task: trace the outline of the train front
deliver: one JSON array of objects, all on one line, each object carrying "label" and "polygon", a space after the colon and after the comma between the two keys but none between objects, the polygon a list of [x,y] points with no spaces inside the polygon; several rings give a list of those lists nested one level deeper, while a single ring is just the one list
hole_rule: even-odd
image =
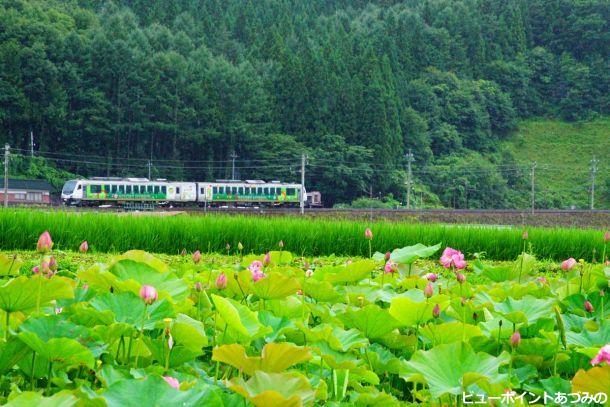
[{"label": "train front", "polygon": [[61,196],[62,203],[65,205],[70,205],[76,202],[82,198],[82,188],[81,191],[81,196],[77,198],[77,192],[78,180],[68,180],[64,185],[62,189]]}]

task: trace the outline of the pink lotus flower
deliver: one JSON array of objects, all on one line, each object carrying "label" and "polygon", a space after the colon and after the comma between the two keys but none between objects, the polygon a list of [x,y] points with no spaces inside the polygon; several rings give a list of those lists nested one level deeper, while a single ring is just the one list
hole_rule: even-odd
[{"label": "pink lotus flower", "polygon": [[201,258],[201,254],[199,250],[198,250],[194,252],[192,256],[192,259],[195,264],[198,264],[200,262]]},{"label": "pink lotus flower", "polygon": [[605,362],[610,365],[610,344],[607,344],[601,348],[596,356],[591,360],[591,364],[594,365],[601,364],[599,363]]},{"label": "pink lotus flower", "polygon": [[63,310],[63,308],[61,307],[56,307],[55,310],[54,309],[56,315],[61,313]]},{"label": "pink lotus flower", "polygon": [[434,318],[438,318],[440,315],[440,308],[439,304],[436,304],[433,309],[432,313]]},{"label": "pink lotus flower", "polygon": [[175,378],[168,376],[163,376],[163,379],[172,387],[178,390],[180,385],[179,381]]},{"label": "pink lotus flower", "polygon": [[156,301],[158,297],[158,295],[157,291],[153,286],[147,285],[143,285],[140,290],[140,296],[144,301],[145,303],[149,305]]},{"label": "pink lotus flower", "polygon": [[520,344],[521,340],[521,336],[519,332],[520,331],[516,331],[511,335],[510,340],[510,344],[512,347],[516,347]]},{"label": "pink lotus flower", "polygon": [[594,312],[594,308],[590,301],[586,300],[584,304],[584,308],[587,312],[591,313]]},{"label": "pink lotus flower", "polygon": [[270,254],[271,253],[267,252],[264,257],[263,261],[263,265],[267,266],[268,265],[271,263],[271,259]]},{"label": "pink lotus flower", "polygon": [[446,268],[453,266],[458,269],[462,269],[466,267],[466,263],[463,253],[459,251],[449,247],[447,247],[443,252],[439,262]]},{"label": "pink lotus flower", "polygon": [[35,266],[32,268],[32,272],[35,274],[38,274],[40,272],[40,268],[39,266]]},{"label": "pink lotus flower", "polygon": [[216,285],[217,289],[221,290],[226,288],[227,284],[227,278],[225,274],[224,273],[220,273],[216,280]]},{"label": "pink lotus flower", "polygon": [[84,254],[85,252],[86,254],[89,248],[88,243],[87,241],[83,241],[80,245],[79,247],[79,251]]},{"label": "pink lotus flower", "polygon": [[310,269],[308,269],[307,271],[306,269],[305,276],[308,278],[312,277],[314,275],[314,271]]},{"label": "pink lotus flower", "polygon": [[261,261],[255,260],[248,266],[248,270],[250,270],[252,274],[261,272],[262,268],[263,268],[263,264]]},{"label": "pink lotus flower", "polygon": [[390,260],[391,256],[391,254],[388,250],[388,252],[386,252],[385,257],[384,257],[386,261]]},{"label": "pink lotus flower", "polygon": [[41,253],[46,253],[50,251],[51,251],[53,244],[50,234],[48,231],[44,231],[39,237],[37,244],[37,251]]},{"label": "pink lotus flower", "polygon": [[391,261],[387,261],[384,267],[384,273],[387,274],[392,274],[396,272],[397,272],[397,264],[393,262],[390,260]]},{"label": "pink lotus flower", "polygon": [[438,275],[434,273],[427,273],[425,276],[426,279],[431,282],[436,282],[438,278]]},{"label": "pink lotus flower", "polygon": [[40,268],[40,269],[42,272],[43,273],[49,273],[50,271],[50,262],[48,258],[44,258],[41,263]]},{"label": "pink lotus flower", "polygon": [[610,241],[610,231],[606,231],[604,234],[604,242],[606,243]]},{"label": "pink lotus flower", "polygon": [[252,279],[254,283],[255,283],[262,279],[266,277],[266,274],[261,271],[257,271],[259,272],[252,272]]},{"label": "pink lotus flower", "polygon": [[548,280],[543,276],[542,277],[538,277],[537,280],[541,285],[545,285],[548,284]]},{"label": "pink lotus flower", "polygon": [[370,228],[366,228],[365,231],[364,235],[366,239],[372,240],[373,238],[373,234]]},{"label": "pink lotus flower", "polygon": [[562,270],[567,271],[573,268],[577,263],[577,261],[573,258],[569,258],[561,263],[561,266]]},{"label": "pink lotus flower", "polygon": [[433,285],[430,283],[428,283],[424,289],[424,294],[426,298],[429,298],[433,296],[434,290]]}]

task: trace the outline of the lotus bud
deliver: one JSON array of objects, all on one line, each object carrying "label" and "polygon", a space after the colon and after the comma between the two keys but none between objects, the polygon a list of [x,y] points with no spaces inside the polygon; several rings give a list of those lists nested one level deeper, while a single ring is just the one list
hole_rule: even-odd
[{"label": "lotus bud", "polygon": [[387,261],[384,267],[384,273],[389,274],[395,273],[397,271],[397,267],[396,263],[395,263],[390,260],[388,261]]},{"label": "lotus bud", "polygon": [[57,271],[58,269],[58,264],[54,256],[51,256],[49,260],[49,269],[52,271]]},{"label": "lotus bud", "polygon": [[440,308],[439,304],[435,304],[434,309],[433,307],[432,313],[434,318],[438,318],[440,315]]},{"label": "lotus bud", "polygon": [[201,282],[196,282],[194,285],[194,287],[195,291],[199,292],[203,291],[203,287]]},{"label": "lotus bud", "polygon": [[599,293],[600,298],[601,297],[604,297],[605,295],[605,290],[603,289],[601,289]]},{"label": "lotus bud", "polygon": [[43,273],[48,273],[50,270],[50,259],[46,257],[42,260],[40,267],[40,271]]},{"label": "lotus bud", "polygon": [[466,280],[466,276],[462,273],[461,272],[457,272],[456,274],[456,278],[459,284],[463,284]]},{"label": "lotus bud", "polygon": [[542,285],[544,285],[548,284],[548,280],[543,276],[542,277],[538,277],[537,281]]},{"label": "lotus bud", "polygon": [[48,231],[44,231],[39,237],[37,244],[37,251],[41,253],[46,253],[50,251],[51,251],[53,244],[50,234]]},{"label": "lotus bud", "polygon": [[366,228],[365,231],[364,235],[366,239],[371,240],[373,239],[373,234],[370,228]]},{"label": "lotus bud", "polygon": [[87,241],[83,241],[80,245],[79,247],[79,251],[84,254],[87,253],[89,248],[88,243]]},{"label": "lotus bud", "polygon": [[385,257],[384,257],[386,261],[389,261],[391,256],[391,254],[388,250],[388,252],[386,252]]},{"label": "lotus bud", "polygon": [[511,335],[510,340],[510,345],[514,348],[518,347],[521,341],[521,336],[519,332],[520,331],[516,331]]},{"label": "lotus bud", "polygon": [[172,350],[174,343],[173,338],[171,334],[169,334],[168,341],[168,349]]},{"label": "lotus bud", "polygon": [[198,250],[193,253],[192,258],[194,263],[197,264],[200,262],[201,258],[201,254],[199,250]]},{"label": "lotus bud", "polygon": [[163,376],[163,378],[169,385],[175,389],[179,390],[180,385],[179,381],[175,378],[168,376]]},{"label": "lotus bud", "polygon": [[432,297],[434,293],[434,289],[432,284],[430,283],[428,283],[424,289],[424,294],[426,298],[428,298]]},{"label": "lotus bud", "polygon": [[364,296],[358,296],[357,299],[360,306],[361,307],[363,307],[364,303]]},{"label": "lotus bud", "polygon": [[528,240],[529,235],[528,234],[527,230],[524,230],[522,234],[522,240]]},{"label": "lotus bud", "polygon": [[584,304],[584,308],[587,312],[591,313],[594,312],[594,308],[590,301],[586,300]]},{"label": "lotus bud", "polygon": [[33,274],[39,274],[40,270],[40,267],[38,266],[34,266],[32,269]]},{"label": "lotus bud", "polygon": [[241,252],[243,249],[244,248],[242,243],[240,242],[242,241],[238,242],[238,250]]},{"label": "lotus bud", "polygon": [[309,269],[307,271],[306,269],[305,276],[308,278],[312,277],[314,274],[313,270]]},{"label": "lotus bud", "polygon": [[148,306],[157,300],[158,296],[157,290],[152,286],[148,285],[143,285],[140,290],[140,296]]},{"label": "lotus bud", "polygon": [[225,249],[228,251],[229,251],[231,247],[229,243],[226,243]]},{"label": "lotus bud", "polygon": [[606,231],[604,234],[604,242],[606,243],[610,241],[610,231]]},{"label": "lotus bud", "polygon": [[217,289],[221,290],[226,288],[227,284],[227,278],[225,274],[224,273],[220,273],[216,280],[216,285]]},{"label": "lotus bud", "polygon": [[185,255],[186,257],[187,252],[185,248],[183,248],[180,253],[180,255],[184,257]]},{"label": "lotus bud", "polygon": [[282,249],[283,249],[284,245],[283,239],[282,241],[281,239],[278,243],[279,248]]},{"label": "lotus bud", "polygon": [[353,263],[352,259],[348,259],[345,264],[348,265],[352,264]]},{"label": "lotus bud", "polygon": [[426,279],[431,282],[436,282],[438,278],[438,275],[434,273],[427,273],[425,276]]},{"label": "lotus bud", "polygon": [[264,265],[267,266],[271,263],[271,259],[270,254],[271,253],[267,252],[264,257],[263,262]]},{"label": "lotus bud", "polygon": [[303,293],[302,289],[298,289],[296,293],[298,295],[302,296],[303,294]]}]

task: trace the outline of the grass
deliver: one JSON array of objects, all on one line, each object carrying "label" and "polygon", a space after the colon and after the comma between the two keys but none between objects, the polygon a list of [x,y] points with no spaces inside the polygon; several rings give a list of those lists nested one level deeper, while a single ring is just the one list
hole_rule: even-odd
[{"label": "grass", "polygon": [[536,183],[540,199],[559,201],[563,207],[573,206],[584,210],[590,206],[589,188],[591,184],[590,160],[594,158],[599,159],[597,181],[596,208],[610,208],[610,200],[608,194],[604,195],[605,184],[610,168],[610,116],[592,121],[583,123],[570,123],[557,120],[533,119],[522,122],[517,133],[508,143],[509,148],[514,152],[520,163],[529,166],[536,160],[538,166],[536,172]]},{"label": "grass", "polygon": [[[224,253],[227,242],[234,251],[240,241],[244,245],[244,253],[262,253],[269,250],[276,250],[279,241],[283,239],[286,249],[298,255],[316,256],[327,255],[368,256],[368,242],[364,237],[364,229],[370,226],[374,234],[372,250],[384,252],[395,248],[421,243],[429,245],[439,243],[459,249],[471,256],[475,253],[484,253],[487,258],[495,260],[514,260],[522,250],[521,229],[494,227],[394,223],[385,221],[377,222],[288,218],[272,218],[210,215],[206,216],[183,216],[163,217],[151,215],[138,216],[97,213],[73,213],[16,209],[0,210],[0,250],[34,250],[39,233],[49,229],[58,250],[76,250],[83,240],[87,240],[94,251],[110,253],[138,249],[156,253],[178,254],[181,250]],[[603,247],[602,232],[598,230],[558,228],[529,228],[529,243],[539,259],[560,260],[570,257],[592,259],[594,251],[599,261]]]}]

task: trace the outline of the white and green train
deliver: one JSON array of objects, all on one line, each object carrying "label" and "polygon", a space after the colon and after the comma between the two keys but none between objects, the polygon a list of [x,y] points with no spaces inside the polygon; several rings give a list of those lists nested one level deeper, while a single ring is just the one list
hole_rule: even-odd
[{"label": "white and green train", "polygon": [[142,202],[155,203],[161,205],[170,205],[195,204],[211,206],[233,205],[248,206],[299,206],[302,192],[306,196],[305,190],[301,191],[301,184],[282,183],[278,181],[266,182],[259,180],[236,181],[232,180],[219,180],[215,182],[171,182],[161,179],[152,181],[144,178],[92,178],[67,181],[64,185],[61,196],[63,203],[67,205],[88,206],[107,204],[115,204],[119,205],[131,202]]}]

